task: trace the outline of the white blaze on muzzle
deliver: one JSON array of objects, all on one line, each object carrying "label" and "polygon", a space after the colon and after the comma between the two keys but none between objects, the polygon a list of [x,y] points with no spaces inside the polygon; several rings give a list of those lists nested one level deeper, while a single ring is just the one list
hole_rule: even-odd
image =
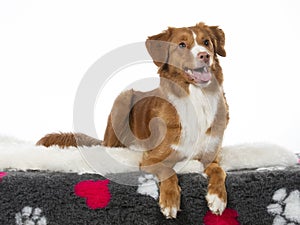
[{"label": "white blaze on muzzle", "polygon": [[193,81],[194,81],[198,84],[202,84],[207,83],[211,80],[212,76],[212,75],[209,68],[212,64],[212,57],[209,57],[209,61],[210,62],[206,63],[199,57],[199,54],[208,53],[206,54],[210,55],[208,50],[204,47],[198,44],[196,40],[196,35],[193,31],[194,42],[194,46],[190,50],[194,58],[194,68],[186,68],[185,71]]}]

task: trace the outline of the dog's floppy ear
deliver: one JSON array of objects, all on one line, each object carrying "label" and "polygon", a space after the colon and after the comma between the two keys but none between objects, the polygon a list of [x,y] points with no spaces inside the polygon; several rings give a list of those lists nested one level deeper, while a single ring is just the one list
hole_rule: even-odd
[{"label": "dog's floppy ear", "polygon": [[168,56],[169,42],[168,42],[171,36],[172,32],[172,28],[169,27],[168,30],[166,30],[159,34],[148,37],[148,38],[146,41],[146,47],[153,60],[154,63],[159,67],[160,67],[165,63],[167,62]]},{"label": "dog's floppy ear", "polygon": [[217,26],[210,26],[208,27],[211,32],[213,36],[213,40],[215,48],[216,53],[221,56],[225,57],[226,56],[226,52],[224,48],[225,44],[225,34],[222,29],[221,29]]}]

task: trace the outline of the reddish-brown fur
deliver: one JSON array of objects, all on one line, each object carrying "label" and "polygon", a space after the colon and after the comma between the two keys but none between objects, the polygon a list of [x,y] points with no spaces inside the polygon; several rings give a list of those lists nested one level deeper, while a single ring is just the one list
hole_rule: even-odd
[{"label": "reddish-brown fur", "polygon": [[[102,142],[96,140],[87,138],[82,134],[75,134],[77,138],[72,134],[51,134],[42,138],[37,144],[47,146],[54,145],[58,145],[62,147],[88,145],[96,145],[100,144],[111,147],[120,147],[136,145],[136,138],[143,140],[150,138],[150,142],[143,142],[140,147],[149,150],[144,153],[140,166],[142,170],[157,175],[160,181],[160,205],[163,212],[167,209],[174,207],[179,211],[180,203],[180,188],[178,184],[178,179],[173,167],[176,163],[182,159],[181,155],[170,146],[179,144],[181,133],[181,125],[179,116],[174,106],[166,100],[169,93],[172,93],[180,98],[183,98],[189,95],[189,86],[194,84],[194,81],[189,78],[182,70],[183,66],[190,66],[191,60],[188,59],[192,56],[187,52],[180,55],[176,50],[176,46],[184,40],[189,50],[193,44],[193,40],[192,31],[197,34],[197,42],[201,43],[203,39],[209,39],[211,43],[207,48],[212,54],[214,62],[210,68],[215,78],[216,82],[211,84],[207,89],[207,92],[215,92],[219,86],[222,86],[223,80],[223,75],[217,55],[223,56],[227,55],[224,49],[225,39],[224,32],[215,26],[207,26],[201,22],[196,26],[184,28],[169,28],[160,34],[149,37],[146,42],[146,46],[155,63],[159,68],[158,73],[162,79],[159,88],[147,93],[139,92],[131,90],[124,92],[116,99],[109,117],[104,138]],[[221,150],[221,146],[217,146],[215,162],[207,162],[199,156],[199,160],[204,162],[206,167],[205,172],[209,178],[208,193],[217,195],[222,200],[226,203],[227,199],[225,184],[226,174],[220,166],[218,162],[217,153]],[[225,95],[223,94],[223,99],[219,104],[218,110],[213,123],[206,133],[212,137],[216,136],[222,138],[224,130],[229,120],[228,111],[228,106],[226,102]],[[161,118],[165,124],[158,124],[154,127],[149,128],[149,124],[152,118]],[[164,41],[167,43],[158,45],[154,41]],[[157,141],[164,131],[166,132],[162,140]],[[172,218],[176,217],[176,213],[167,216]],[[172,81],[177,85],[173,85],[166,81]],[[178,84],[181,90],[175,89]]]},{"label": "reddish-brown fur", "polygon": [[75,147],[84,146],[88,146],[101,145],[102,141],[99,140],[91,137],[87,135],[80,133],[53,133],[45,136],[39,140],[36,144],[39,145],[43,145],[47,147],[54,145],[56,145],[60,147],[60,148],[64,148],[72,146]]}]

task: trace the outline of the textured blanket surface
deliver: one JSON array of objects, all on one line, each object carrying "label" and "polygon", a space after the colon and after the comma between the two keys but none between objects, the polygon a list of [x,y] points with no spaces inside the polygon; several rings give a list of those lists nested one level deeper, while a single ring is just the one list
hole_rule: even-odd
[{"label": "textured blanket surface", "polygon": [[[10,171],[0,173],[0,225],[23,225],[27,224],[34,225],[72,225],[121,224],[147,224],[151,225],[160,224],[203,224],[203,218],[208,211],[205,198],[207,181],[201,174],[179,174],[179,181],[182,189],[181,208],[177,219],[169,220],[165,219],[160,212],[156,199],[150,196],[137,193],[138,186],[120,184],[96,174],[84,174],[42,171]],[[300,165],[283,169],[274,169],[234,171],[228,172],[226,183],[228,194],[228,207],[237,211],[239,215],[238,220],[242,225],[300,224]],[[135,179],[140,174],[130,173],[115,174],[123,179]]]},{"label": "textured blanket surface", "polygon": [[[62,150],[56,147],[47,148],[39,146],[13,138],[0,135],[0,225],[73,225],[122,224],[154,225],[159,224],[204,224],[204,218],[209,212],[205,198],[207,187],[207,179],[202,175],[203,169],[202,164],[194,160],[179,163],[174,167],[179,175],[179,182],[182,189],[181,210],[178,214],[177,219],[168,220],[161,214],[158,204],[158,187],[157,180],[153,175],[140,173],[138,165],[141,152],[135,152],[128,149],[96,147]],[[300,166],[296,165],[298,160],[295,154],[279,146],[266,144],[246,144],[234,146],[224,147],[220,165],[228,172],[226,183],[228,194],[228,207],[236,211],[239,215],[238,220],[240,224],[259,225],[291,225],[300,224]]]}]

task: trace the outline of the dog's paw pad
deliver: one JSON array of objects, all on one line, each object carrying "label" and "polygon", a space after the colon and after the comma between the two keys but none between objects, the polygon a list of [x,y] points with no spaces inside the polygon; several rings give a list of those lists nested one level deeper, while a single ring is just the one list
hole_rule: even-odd
[{"label": "dog's paw pad", "polygon": [[267,209],[268,213],[274,216],[273,224],[287,224],[291,225],[295,223],[300,223],[300,214],[295,212],[300,211],[300,194],[299,190],[296,190],[292,191],[288,196],[285,188],[284,188],[277,190],[274,194],[272,199],[276,202],[267,206]]},{"label": "dog's paw pad", "polygon": [[47,225],[47,221],[46,217],[42,215],[42,210],[39,208],[34,208],[27,206],[21,210],[21,212],[16,213],[15,218],[16,225]]},{"label": "dog's paw pad", "polygon": [[217,196],[216,194],[207,194],[206,197],[206,201],[207,199],[208,206],[212,213],[217,215],[221,215],[225,209],[227,204],[226,201],[225,201]]},{"label": "dog's paw pad", "polygon": [[156,201],[157,200],[159,195],[158,190],[158,184],[157,186],[158,181],[157,177],[151,174],[143,174],[145,175],[141,175],[138,179],[138,187],[137,191],[139,194],[146,195],[153,197]]}]

